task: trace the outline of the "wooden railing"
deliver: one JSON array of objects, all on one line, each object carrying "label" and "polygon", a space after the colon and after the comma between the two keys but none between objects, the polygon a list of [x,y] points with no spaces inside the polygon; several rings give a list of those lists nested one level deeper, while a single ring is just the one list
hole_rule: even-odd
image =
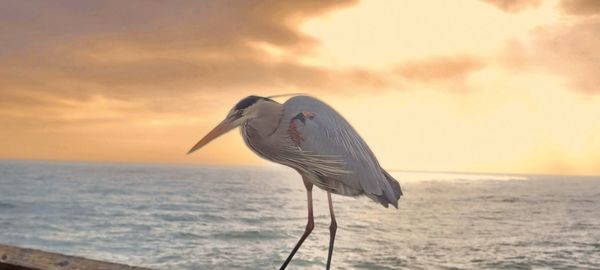
[{"label": "wooden railing", "polygon": [[0,244],[0,270],[89,270],[153,270],[148,268],[137,267],[89,259],[32,249],[18,247]]}]

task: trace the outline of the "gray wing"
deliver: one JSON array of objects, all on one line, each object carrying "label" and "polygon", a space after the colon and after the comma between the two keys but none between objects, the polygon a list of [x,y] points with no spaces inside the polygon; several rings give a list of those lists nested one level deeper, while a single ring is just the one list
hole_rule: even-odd
[{"label": "gray wing", "polygon": [[402,193],[398,182],[382,169],[373,153],[359,135],[343,117],[328,105],[314,98],[306,96],[298,96],[290,99],[284,104],[284,110],[283,121],[289,121],[291,136],[297,136],[294,140],[298,151],[315,159],[319,163],[338,167],[321,173],[323,178],[338,181],[350,189],[362,191],[368,196],[386,206],[390,203],[397,207],[397,202]]}]

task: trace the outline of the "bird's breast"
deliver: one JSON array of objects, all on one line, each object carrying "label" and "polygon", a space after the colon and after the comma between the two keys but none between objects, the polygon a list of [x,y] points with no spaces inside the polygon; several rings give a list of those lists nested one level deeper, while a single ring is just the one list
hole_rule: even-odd
[{"label": "bird's breast", "polygon": [[254,152],[261,157],[269,160],[273,160],[270,154],[272,145],[271,147],[268,141],[258,130],[247,123],[246,123],[241,126],[241,131],[243,139],[246,145]]}]

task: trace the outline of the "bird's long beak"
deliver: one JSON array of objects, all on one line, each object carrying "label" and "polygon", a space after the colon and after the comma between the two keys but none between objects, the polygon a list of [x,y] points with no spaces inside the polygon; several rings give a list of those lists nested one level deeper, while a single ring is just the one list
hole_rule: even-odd
[{"label": "bird's long beak", "polygon": [[226,133],[237,126],[230,118],[228,118],[224,120],[206,135],[189,150],[187,154],[189,154],[199,149],[207,144],[216,138]]}]

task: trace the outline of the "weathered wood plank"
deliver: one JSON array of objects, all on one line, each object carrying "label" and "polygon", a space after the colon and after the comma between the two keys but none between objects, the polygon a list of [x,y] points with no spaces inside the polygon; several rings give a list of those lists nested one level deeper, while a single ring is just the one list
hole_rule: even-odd
[{"label": "weathered wood plank", "polygon": [[72,256],[32,249],[22,248],[0,244],[0,270],[82,270],[86,269],[93,270],[153,270],[148,268],[137,267],[95,260]]}]

